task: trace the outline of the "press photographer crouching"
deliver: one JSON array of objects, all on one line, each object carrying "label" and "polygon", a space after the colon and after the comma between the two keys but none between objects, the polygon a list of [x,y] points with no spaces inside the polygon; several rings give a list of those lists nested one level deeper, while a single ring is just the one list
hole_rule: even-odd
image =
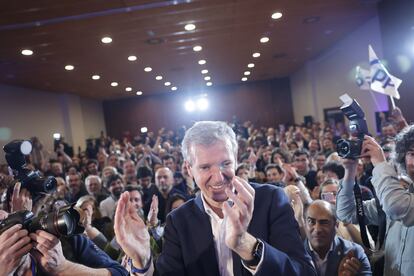
[{"label": "press photographer crouching", "polygon": [[[385,259],[384,268],[384,275],[412,275],[414,268],[414,223],[414,198],[412,181],[414,178],[414,124],[402,130],[396,137],[395,141],[396,143],[394,164],[388,163],[381,147],[372,137],[365,136],[362,145],[361,156],[369,157],[374,167],[372,174],[372,183],[379,201],[374,199],[362,202],[363,211],[366,224],[378,225],[381,224],[381,205],[386,217],[386,228],[387,233],[385,237],[384,248]],[[356,176],[357,160],[353,159],[344,159],[345,175],[341,184],[341,188],[337,196],[337,215],[339,219],[345,222],[357,223],[357,209],[353,190]],[[397,170],[393,165],[398,166]]]},{"label": "press photographer crouching", "polygon": [[42,202],[42,198],[45,194],[53,192],[56,187],[56,180],[52,178],[43,179],[40,173],[28,170],[24,157],[31,152],[31,145],[29,141],[15,140],[5,146],[6,159],[15,176],[15,180],[21,181],[12,184],[7,191],[5,211],[0,213],[0,275],[127,275],[127,271],[119,264],[111,259],[85,236],[77,233],[82,233],[83,229],[80,224],[82,212],[70,205],[63,207],[58,210],[44,213],[36,216],[31,212],[33,207]]}]

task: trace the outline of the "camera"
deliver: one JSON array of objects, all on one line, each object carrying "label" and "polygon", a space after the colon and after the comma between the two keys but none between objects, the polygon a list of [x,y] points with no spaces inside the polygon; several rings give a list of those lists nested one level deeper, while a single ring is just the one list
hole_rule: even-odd
[{"label": "camera", "polygon": [[56,211],[45,213],[35,217],[33,213],[29,211],[19,211],[9,215],[8,217],[0,222],[0,234],[16,224],[20,224],[30,233],[36,232],[38,230],[43,230],[54,235],[54,236],[59,237],[63,236],[67,237],[82,233],[84,230],[80,223],[83,214],[81,210],[77,208],[72,204],[63,207]]},{"label": "camera", "polygon": [[349,127],[348,127],[351,137],[355,137],[353,140],[339,139],[336,143],[336,148],[338,155],[344,158],[351,159],[357,159],[361,155],[362,145],[365,135],[369,135],[364,113],[357,101],[355,99],[351,99],[347,94],[343,99],[341,96],[341,99],[344,103],[340,108],[344,115],[348,118],[349,122]]},{"label": "camera", "polygon": [[26,188],[31,194],[35,198],[43,193],[50,193],[56,190],[57,183],[55,178],[51,176],[46,178],[42,177],[39,171],[33,171],[27,168],[25,156],[31,153],[32,148],[32,144],[28,141],[24,140],[14,140],[3,147],[8,165],[12,169],[14,177],[17,180],[21,183],[21,188]]}]

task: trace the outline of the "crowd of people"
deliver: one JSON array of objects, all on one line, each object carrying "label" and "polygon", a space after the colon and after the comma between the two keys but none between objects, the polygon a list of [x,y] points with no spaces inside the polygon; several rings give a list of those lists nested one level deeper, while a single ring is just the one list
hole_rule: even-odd
[{"label": "crowd of people", "polygon": [[57,237],[41,229],[31,234],[24,226],[17,224],[5,230],[0,229],[0,275],[43,275],[128,275],[246,275],[383,275],[408,275],[414,267],[411,247],[413,215],[412,208],[412,180],[414,176],[414,126],[409,126],[397,107],[390,121],[383,122],[381,133],[376,138],[366,136],[362,144],[361,159],[345,159],[338,156],[335,145],[338,140],[350,138],[346,128],[314,123],[303,125],[260,127],[250,123],[198,122],[189,129],[181,128],[177,131],[162,129],[158,131],[115,139],[104,136],[89,141],[86,150],[77,154],[63,141],[57,143],[53,152],[48,151],[36,137],[30,138],[34,149],[27,157],[27,169],[40,171],[44,176],[53,176],[57,181],[56,191],[35,198],[11,176],[7,164],[0,165],[1,221],[16,211],[28,210],[39,216],[72,204],[81,211],[82,234],[66,237]]}]

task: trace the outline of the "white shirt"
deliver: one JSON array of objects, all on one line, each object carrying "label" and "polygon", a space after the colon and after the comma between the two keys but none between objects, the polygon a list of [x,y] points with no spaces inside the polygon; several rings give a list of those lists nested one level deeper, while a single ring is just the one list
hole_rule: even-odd
[{"label": "white shirt", "polygon": [[311,251],[314,256],[316,261],[315,265],[318,271],[319,271],[319,275],[324,276],[326,273],[328,258],[330,252],[333,251],[333,241],[329,250],[326,254],[324,259],[321,259],[317,252],[314,250],[310,242],[308,240],[309,247]]},{"label": "white shirt", "polygon": [[102,217],[108,217],[112,220],[113,220],[116,208],[117,202],[110,196],[107,197],[107,198],[100,203],[99,209]]}]

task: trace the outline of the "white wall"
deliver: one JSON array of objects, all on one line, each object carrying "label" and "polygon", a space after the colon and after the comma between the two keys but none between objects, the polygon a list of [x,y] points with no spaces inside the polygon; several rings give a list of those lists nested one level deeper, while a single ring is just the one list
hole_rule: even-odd
[{"label": "white wall", "polygon": [[375,111],[383,111],[388,110],[388,101],[385,95],[358,89],[355,83],[355,66],[361,65],[368,69],[368,44],[372,45],[380,59],[382,56],[382,43],[378,16],[366,23],[325,52],[317,57],[309,61],[299,70],[290,76],[295,123],[303,123],[303,117],[307,115],[312,115],[315,120],[323,122],[324,116],[323,110],[326,108],[339,107],[341,103],[338,97],[347,92],[351,97],[356,98],[359,103],[365,112],[369,128],[371,133],[375,133]]},{"label": "white wall", "polygon": [[[67,94],[58,94],[11,86],[0,85],[0,146],[1,148],[8,142],[14,139],[27,139],[33,136],[38,136],[44,145],[48,150],[53,150],[53,139],[52,135],[57,132],[62,134],[67,142],[74,147],[76,153],[78,146],[85,150],[85,139],[95,137],[99,137],[101,129],[106,132],[101,101],[83,98],[75,95]],[[3,151],[1,149],[0,154],[0,163],[5,162]]]}]

